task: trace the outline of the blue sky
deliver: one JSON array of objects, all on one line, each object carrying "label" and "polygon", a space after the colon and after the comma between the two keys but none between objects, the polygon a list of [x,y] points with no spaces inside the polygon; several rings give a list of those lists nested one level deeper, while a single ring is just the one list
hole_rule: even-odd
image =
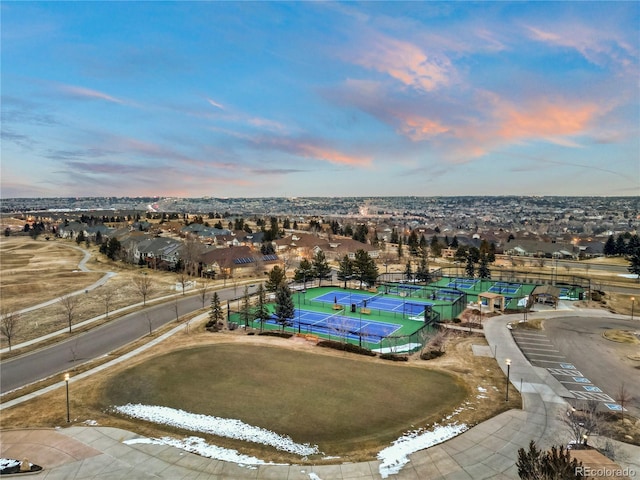
[{"label": "blue sky", "polygon": [[2,28],[2,134],[1,197],[68,196],[239,196],[500,195],[639,195],[640,187],[639,2],[479,2],[347,2],[1,2]]}]

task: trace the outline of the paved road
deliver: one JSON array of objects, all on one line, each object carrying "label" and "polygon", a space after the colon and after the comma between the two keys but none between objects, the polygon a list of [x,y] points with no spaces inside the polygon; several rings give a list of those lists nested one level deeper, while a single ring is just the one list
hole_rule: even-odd
[{"label": "paved road", "polygon": [[[149,333],[149,318],[154,329],[176,320],[175,302],[172,300],[166,303],[149,307],[143,310],[126,315],[92,330],[56,344],[10,360],[0,362],[0,389],[3,393],[68,370],[76,363],[82,363],[107,354]],[[198,296],[178,298],[178,313],[182,315],[202,308],[202,299]],[[224,301],[235,297],[240,290],[232,287],[218,292],[220,299]],[[205,305],[209,305],[210,297],[206,301]],[[254,286],[248,291],[253,292]]]}]

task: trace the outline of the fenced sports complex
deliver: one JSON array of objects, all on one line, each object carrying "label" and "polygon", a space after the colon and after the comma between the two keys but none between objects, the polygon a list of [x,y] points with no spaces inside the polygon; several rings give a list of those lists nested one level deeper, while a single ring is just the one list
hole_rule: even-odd
[{"label": "fenced sports complex", "polygon": [[[268,305],[272,315],[270,319],[262,323],[257,320],[249,321],[248,327],[261,330],[282,330],[303,335],[349,342],[378,352],[411,352],[421,349],[434,331],[438,322],[453,320],[471,303],[479,302],[480,295],[490,293],[504,297],[505,311],[525,311],[528,307],[527,299],[538,285],[549,283],[530,278],[513,275],[498,279],[486,279],[445,276],[440,269],[432,273],[432,282],[419,284],[401,277],[394,279],[381,275],[382,282],[375,288],[368,290],[353,289],[331,286],[294,290],[293,295],[295,309],[293,317],[284,324],[278,322],[274,314],[275,304]],[[588,285],[563,283],[557,285],[560,290],[560,299],[581,300]],[[229,312],[229,321],[241,324],[239,312]]]}]

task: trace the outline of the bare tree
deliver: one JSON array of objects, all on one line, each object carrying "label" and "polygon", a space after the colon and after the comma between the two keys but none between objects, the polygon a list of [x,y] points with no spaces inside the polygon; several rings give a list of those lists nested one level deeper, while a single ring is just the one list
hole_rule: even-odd
[{"label": "bare tree", "polygon": [[184,242],[184,246],[182,250],[182,258],[184,265],[184,272],[189,276],[197,276],[198,274],[199,260],[205,246],[198,240],[196,236],[188,235]]},{"label": "bare tree", "polygon": [[578,404],[578,408],[570,408],[565,414],[561,414],[560,420],[569,430],[573,442],[578,445],[586,443],[587,437],[596,432],[600,423],[600,413],[597,411],[598,407],[598,401],[590,400],[585,402]]},{"label": "bare tree", "polygon": [[179,314],[179,310],[178,297],[174,298],[173,307],[174,305],[174,310],[176,318],[176,322],[179,322],[180,315]]},{"label": "bare tree", "polygon": [[349,335],[354,327],[353,322],[356,320],[343,316],[339,315],[329,319],[328,324],[329,328],[341,339],[342,343],[346,343]]},{"label": "bare tree", "polygon": [[8,342],[9,347],[9,351],[11,351],[12,345],[12,340],[16,335],[19,331],[21,326],[20,321],[20,314],[17,312],[12,312],[5,308],[3,308],[0,314],[0,333],[6,337]]},{"label": "bare tree", "polygon": [[153,332],[153,323],[152,319],[148,313],[145,313],[145,317],[148,325],[149,331],[149,335],[151,336]]},{"label": "bare tree", "polygon": [[615,397],[616,402],[620,405],[621,409],[620,411],[622,420],[624,421],[624,415],[625,405],[629,404],[633,398],[623,382],[618,389],[616,393],[616,399]]},{"label": "bare tree", "polygon": [[178,274],[178,282],[181,287],[183,297],[184,297],[186,288],[190,283],[189,277],[186,272],[186,268],[185,266]]},{"label": "bare tree", "polygon": [[202,308],[206,307],[205,306],[206,300],[206,295],[209,287],[209,283],[208,280],[204,279],[203,281],[202,279],[202,285],[199,290],[199,294],[202,302]]},{"label": "bare tree", "polygon": [[103,303],[105,307],[105,318],[108,318],[111,307],[116,294],[116,289],[109,287],[104,287],[100,289],[99,296]]},{"label": "bare tree", "polygon": [[62,309],[68,324],[69,328],[70,334],[72,330],[72,323],[76,316],[79,303],[78,297],[73,295],[66,295],[61,297],[58,302]]},{"label": "bare tree", "polygon": [[146,300],[149,295],[154,291],[154,287],[153,282],[151,277],[145,273],[140,274],[135,276],[133,282],[136,288],[140,294],[143,298],[143,305],[146,305]]}]

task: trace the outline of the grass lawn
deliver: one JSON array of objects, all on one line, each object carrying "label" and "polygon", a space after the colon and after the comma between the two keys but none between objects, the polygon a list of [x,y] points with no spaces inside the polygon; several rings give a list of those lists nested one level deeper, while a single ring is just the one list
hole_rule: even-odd
[{"label": "grass lawn", "polygon": [[344,454],[349,451],[378,447],[396,438],[405,431],[442,420],[443,416],[460,405],[468,391],[454,376],[438,371],[294,351],[272,347],[222,344],[191,348],[172,352],[137,365],[110,379],[101,395],[102,408],[129,403],[160,405],[182,409],[190,412],[236,419],[289,436],[296,442],[316,444],[327,454]]}]

